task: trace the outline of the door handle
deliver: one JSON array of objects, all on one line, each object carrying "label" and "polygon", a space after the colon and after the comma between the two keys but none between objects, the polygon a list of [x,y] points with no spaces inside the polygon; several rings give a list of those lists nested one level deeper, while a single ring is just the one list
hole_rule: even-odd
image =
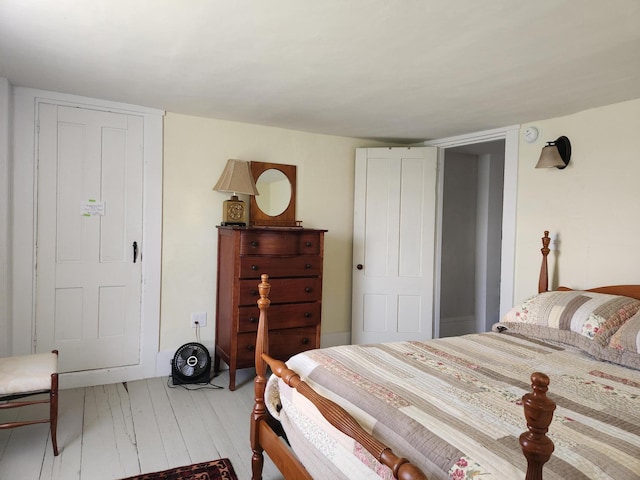
[{"label": "door handle", "polygon": [[137,259],[138,251],[138,246],[136,241],[134,241],[132,247],[133,245],[133,263],[136,263]]}]

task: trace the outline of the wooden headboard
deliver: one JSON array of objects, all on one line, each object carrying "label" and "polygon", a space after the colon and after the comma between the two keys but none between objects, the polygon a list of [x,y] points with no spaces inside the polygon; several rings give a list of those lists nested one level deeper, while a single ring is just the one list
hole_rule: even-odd
[{"label": "wooden headboard", "polygon": [[[549,231],[544,231],[544,235],[542,238],[542,244],[543,246],[541,250],[542,256],[542,261],[539,278],[538,291],[540,293],[548,291],[548,260],[547,258],[550,252],[549,246],[550,242]],[[585,290],[592,292],[619,295],[640,299],[640,285],[614,285],[610,286],[605,286],[588,289]],[[558,290],[563,291],[573,290],[572,288],[561,286],[556,289]]]}]

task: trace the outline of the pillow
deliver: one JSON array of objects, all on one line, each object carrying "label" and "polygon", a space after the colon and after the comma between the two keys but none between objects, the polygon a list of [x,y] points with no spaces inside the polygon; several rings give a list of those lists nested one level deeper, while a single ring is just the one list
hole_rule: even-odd
[{"label": "pillow", "polygon": [[598,345],[592,345],[588,352],[598,359],[608,361],[636,369],[640,369],[640,312],[638,312],[624,323],[610,338],[608,345],[604,346]]},{"label": "pillow", "polygon": [[609,347],[619,350],[625,350],[640,353],[640,313],[637,313],[623,324],[611,338],[609,342]]},{"label": "pillow", "polygon": [[553,291],[539,294],[529,298],[515,307],[505,315],[501,322],[494,325],[493,330],[500,331],[505,328],[510,331],[532,337],[569,344],[588,351],[594,342],[603,347],[607,346],[609,339],[627,320],[640,311],[640,301],[629,297],[583,291]]}]

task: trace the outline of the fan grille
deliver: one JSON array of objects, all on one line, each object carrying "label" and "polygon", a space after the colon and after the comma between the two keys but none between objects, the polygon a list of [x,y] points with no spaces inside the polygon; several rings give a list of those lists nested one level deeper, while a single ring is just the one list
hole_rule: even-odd
[{"label": "fan grille", "polygon": [[182,346],[177,350],[172,363],[172,374],[174,384],[183,383],[205,383],[210,380],[209,375],[210,374],[211,360],[208,350],[202,344],[196,343],[189,343]]}]

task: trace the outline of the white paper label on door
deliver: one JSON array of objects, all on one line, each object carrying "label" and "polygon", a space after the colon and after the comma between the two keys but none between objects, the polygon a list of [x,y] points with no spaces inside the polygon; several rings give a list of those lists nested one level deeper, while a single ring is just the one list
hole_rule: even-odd
[{"label": "white paper label on door", "polygon": [[81,215],[86,216],[103,216],[105,213],[105,201],[98,201],[90,199],[91,200],[83,201],[81,203]]}]

